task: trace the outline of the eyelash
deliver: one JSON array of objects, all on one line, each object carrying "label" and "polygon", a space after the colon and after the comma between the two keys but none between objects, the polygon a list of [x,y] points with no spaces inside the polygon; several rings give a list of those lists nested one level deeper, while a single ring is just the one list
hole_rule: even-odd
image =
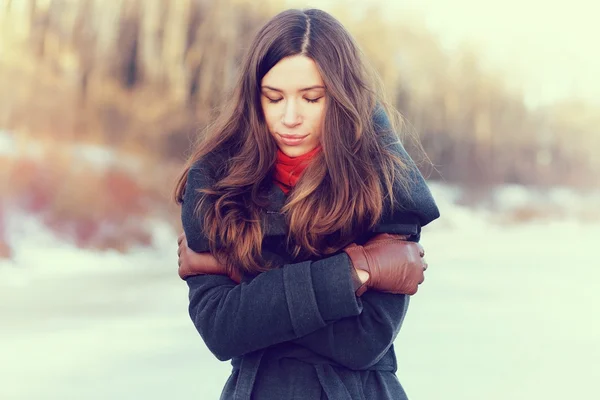
[{"label": "eyelash", "polygon": [[[309,103],[316,103],[323,97],[319,97],[321,98],[311,99],[305,98],[305,100]],[[283,99],[278,99],[274,100],[267,97],[269,103],[275,104],[281,101]]]}]

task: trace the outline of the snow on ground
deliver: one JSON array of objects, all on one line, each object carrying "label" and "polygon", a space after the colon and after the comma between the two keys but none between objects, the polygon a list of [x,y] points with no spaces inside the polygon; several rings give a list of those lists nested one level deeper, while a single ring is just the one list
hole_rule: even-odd
[{"label": "snow on ground", "polygon": [[63,143],[53,142],[51,147],[42,141],[23,136],[16,135],[0,130],[0,157],[3,156],[11,158],[22,157],[27,157],[37,159],[43,158],[50,150],[58,152],[71,159],[74,163],[83,162],[96,168],[101,170],[116,166],[120,167],[132,172],[138,171],[143,164],[138,157],[115,150],[101,145],[77,143]]},{"label": "snow on ground", "polygon": [[[582,195],[558,188],[551,197],[516,187],[498,189],[495,212],[484,208],[473,209],[455,205],[461,192],[447,185],[432,184],[443,217],[423,230],[422,240],[429,265],[426,281],[412,300],[410,310],[395,344],[399,365],[398,376],[412,399],[482,399],[598,399],[600,323],[597,316],[600,303],[600,258],[594,249],[600,237],[600,224],[565,213],[561,218],[540,219],[520,224],[497,223],[494,214],[540,201],[558,201],[567,210],[594,205],[595,193]],[[187,315],[187,287],[176,275],[176,232],[159,221],[148,221],[154,231],[154,245],[125,254],[80,250],[55,238],[34,218],[13,210],[8,216],[8,240],[14,251],[14,259],[0,262],[0,399],[30,400],[79,399],[133,399],[156,400],[186,398],[217,399],[231,368],[228,362],[218,362],[205,347]]]},{"label": "snow on ground", "polygon": [[[443,213],[453,223],[435,223],[424,229],[423,240],[430,266],[425,283],[412,301],[411,309],[396,343],[399,366],[398,376],[413,399],[537,399],[592,398],[597,391],[600,327],[598,321],[600,263],[594,249],[600,234],[600,226],[569,220],[506,226],[487,224],[485,215],[446,203],[442,191],[435,190]],[[154,246],[125,255],[78,250],[56,240],[32,219],[12,214],[10,224],[22,227],[10,230],[16,259],[0,264],[0,313],[3,323],[0,332],[0,376],[4,377],[0,390],[1,399],[103,399],[107,398],[154,399],[192,397],[206,399],[217,398],[229,372],[229,363],[217,361],[205,348],[187,317],[187,289],[175,274],[176,232],[156,222]]]},{"label": "snow on ground", "polygon": [[20,215],[18,220],[25,220],[25,228],[19,232],[14,261],[0,263],[0,314],[2,321],[0,332],[1,375],[0,399],[150,399],[181,398],[192,394],[200,398],[216,398],[220,390],[218,383],[227,376],[229,367],[216,361],[204,346],[187,316],[187,287],[176,275],[176,234],[169,227],[156,223],[154,248],[139,249],[127,255],[110,252],[102,253],[80,250],[55,240],[40,226]]}]

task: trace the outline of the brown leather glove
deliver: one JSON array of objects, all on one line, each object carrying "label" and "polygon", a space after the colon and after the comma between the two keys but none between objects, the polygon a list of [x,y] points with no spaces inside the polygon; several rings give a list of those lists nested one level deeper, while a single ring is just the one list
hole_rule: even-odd
[{"label": "brown leather glove", "polygon": [[385,234],[378,234],[362,246],[353,243],[344,249],[350,258],[354,268],[369,272],[369,279],[356,290],[356,296],[360,296],[370,288],[384,292],[413,295],[417,292],[419,284],[424,281],[424,271],[428,268],[423,258],[424,254],[423,247],[418,243],[406,241],[404,236]]},{"label": "brown leather glove", "polygon": [[207,252],[197,253],[189,248],[184,232],[178,238],[178,265],[179,263],[178,273],[181,279],[185,279],[190,276],[197,275],[209,274],[224,275],[228,276],[238,284],[241,282],[241,274],[237,271],[231,274],[228,274],[225,267],[221,265],[211,253]]}]

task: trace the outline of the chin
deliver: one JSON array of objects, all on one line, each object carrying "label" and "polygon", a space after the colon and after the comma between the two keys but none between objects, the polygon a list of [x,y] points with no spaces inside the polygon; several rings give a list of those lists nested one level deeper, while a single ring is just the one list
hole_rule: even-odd
[{"label": "chin", "polygon": [[306,147],[286,146],[280,146],[280,150],[285,154],[290,157],[297,157],[305,154],[308,153],[316,148],[316,146],[310,147]]}]

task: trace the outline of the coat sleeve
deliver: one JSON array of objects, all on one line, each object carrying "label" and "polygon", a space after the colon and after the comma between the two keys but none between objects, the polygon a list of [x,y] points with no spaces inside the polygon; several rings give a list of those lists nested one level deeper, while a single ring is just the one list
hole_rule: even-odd
[{"label": "coat sleeve", "polygon": [[409,213],[418,218],[418,222],[421,227],[425,226],[440,216],[439,210],[428,186],[423,176],[414,161],[407,152],[396,134],[391,128],[389,119],[383,108],[379,107],[374,111],[373,122],[376,131],[379,133],[381,142],[387,150],[399,157],[406,165],[405,177],[407,185],[395,183],[393,188],[396,205],[393,208],[387,209],[382,218],[382,222],[393,221],[401,219],[401,214]]},{"label": "coat sleeve", "polygon": [[[189,314],[196,328],[213,354],[222,361],[279,343],[299,338],[326,326],[333,321],[359,315],[361,311],[361,304],[354,292],[351,275],[351,261],[344,252],[321,260],[290,264],[262,273],[249,282],[244,282],[238,285],[227,277],[218,275],[202,275],[189,277],[186,281],[189,287]],[[198,218],[191,218],[200,195],[197,190],[207,184],[210,173],[200,168],[192,168],[189,173],[182,209],[182,222],[187,237],[192,239],[189,247],[196,251],[199,245]]]},{"label": "coat sleeve", "polygon": [[295,340],[293,342],[301,345],[316,353],[326,357],[343,366],[355,370],[364,370],[374,365],[385,355],[398,335],[409,305],[409,296],[405,295],[385,293],[371,290],[363,294],[360,299],[362,311],[359,315],[346,318],[336,321],[320,329]]},{"label": "coat sleeve", "polygon": [[196,328],[211,352],[222,361],[273,345],[302,337],[326,326],[334,321],[359,315],[363,308],[355,295],[350,279],[349,258],[341,254],[317,261],[285,265],[281,268],[262,273],[248,283],[244,282],[238,285],[227,277],[219,275],[203,275],[193,276],[187,279],[189,290],[189,314]]}]

